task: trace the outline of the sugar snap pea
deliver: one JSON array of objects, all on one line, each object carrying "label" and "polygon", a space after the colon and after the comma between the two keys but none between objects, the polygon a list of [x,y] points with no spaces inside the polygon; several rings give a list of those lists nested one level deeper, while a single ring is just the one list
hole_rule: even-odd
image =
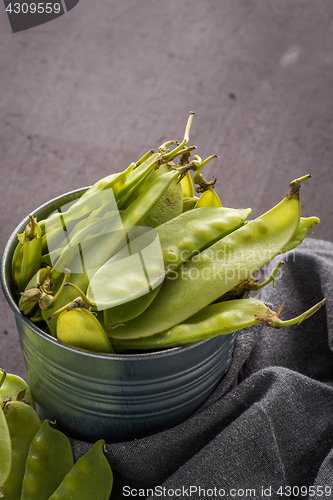
[{"label": "sugar snap pea", "polygon": [[75,290],[79,295],[75,300],[56,311],[47,320],[58,316],[56,326],[56,334],[59,342],[79,348],[96,352],[107,353],[114,353],[111,343],[104,329],[96,317],[90,312],[91,304],[83,292],[75,285],[68,282],[63,286],[69,286]]},{"label": "sugar snap pea", "polygon": [[267,326],[275,328],[280,328],[298,324],[312,315],[324,304],[325,299],[300,315],[289,320],[281,320],[279,317],[282,307],[276,312],[273,311],[259,300],[253,299],[236,299],[215,304],[209,305],[184,322],[179,324],[164,332],[147,337],[135,339],[113,339],[113,344],[116,352],[122,352],[132,350],[152,350],[176,347],[211,338],[220,335],[226,335],[255,324],[262,322]]},{"label": "sugar snap pea", "polygon": [[301,183],[310,176],[306,175],[291,182],[289,193],[281,202],[266,213],[217,242],[182,266],[175,280],[166,279],[152,305],[146,309],[144,313],[134,320],[130,321],[124,326],[120,326],[111,331],[110,336],[114,338],[135,338],[152,335],[166,330],[185,320],[243,281],[279,254],[291,239],[299,225],[300,217],[300,210],[299,191]]},{"label": "sugar snap pea", "polygon": [[[82,236],[78,232],[75,236],[64,249],[55,265],[56,271],[53,275],[55,276],[63,271],[64,267],[71,267],[74,273],[72,262],[75,257],[81,266],[83,260],[86,273],[90,270],[96,270],[117,252],[121,248],[126,244],[126,240],[133,228],[142,223],[145,218],[160,199],[174,180],[179,176],[181,172],[177,170],[172,170],[158,177],[153,181],[148,190],[143,192],[121,215],[121,222],[120,218],[111,223],[112,232],[102,224],[101,235],[101,240],[98,245],[91,245],[81,251],[81,246]],[[99,230],[99,226],[96,224],[95,229]]]},{"label": "sugar snap pea", "polygon": [[[10,435],[6,419],[5,418],[4,413],[1,406],[0,411],[0,473],[0,497],[1,493],[2,486],[6,481],[10,473],[12,465],[12,452]],[[5,377],[5,373],[0,374],[0,389]]]},{"label": "sugar snap pea", "polygon": [[0,370],[0,405],[2,409],[6,401],[11,400],[23,400],[27,403],[34,408],[34,402],[29,385],[20,377],[14,374],[8,373],[1,369]]},{"label": "sugar snap pea", "polygon": [[[155,153],[151,150],[146,154],[136,163],[131,163],[127,169],[122,172],[108,176],[98,181],[86,191],[82,194],[80,198],[61,213],[56,212],[40,223],[44,232],[47,223],[50,234],[60,228],[67,225],[74,220],[78,219],[90,213],[96,208],[100,208],[100,195],[103,190],[112,190],[114,197],[118,204],[118,208],[121,209],[138,185],[149,176],[152,171],[160,165],[162,159],[165,163],[176,154],[186,145],[189,139],[189,134],[193,118],[193,113],[191,113],[186,126],[184,140],[170,153],[163,154],[162,152]],[[175,141],[168,141],[171,143]]]},{"label": "sugar snap pea", "polygon": [[[71,287],[67,286],[68,287],[63,287],[64,277],[65,276],[61,275],[58,279],[54,288],[54,293],[57,294],[61,287],[63,290],[57,300],[50,309],[46,310],[41,310],[41,313],[45,322],[46,322],[51,333],[56,338],[56,334],[57,316],[52,317],[55,312],[73,301],[77,298],[77,291]],[[89,283],[89,279],[87,273],[84,272],[80,273],[71,273],[70,278],[70,282],[75,285],[82,290],[86,290]],[[51,315],[52,319],[48,320]]]},{"label": "sugar snap pea", "polygon": [[49,500],[105,500],[109,500],[112,491],[113,481],[113,476],[111,468],[104,454],[103,448],[105,443],[104,440],[99,440],[93,445],[91,449],[78,459],[71,471],[67,474],[58,488],[51,496]]},{"label": "sugar snap pea", "polygon": [[35,410],[29,405],[23,402],[15,401],[11,401],[6,403],[4,408],[4,412],[10,434],[12,451],[12,465],[10,473],[2,489],[3,497],[7,500],[20,500],[26,461],[28,454],[31,442],[41,425],[41,422]]},{"label": "sugar snap pea", "polygon": [[302,243],[309,231],[321,221],[318,217],[313,216],[311,217],[300,217],[300,221],[297,229],[292,238],[280,253],[285,253],[295,248]]},{"label": "sugar snap pea", "polygon": [[182,211],[185,212],[189,210],[193,209],[197,201],[197,198],[195,197],[187,197],[183,198],[183,207]]},{"label": "sugar snap pea", "polygon": [[[146,217],[142,223],[145,226],[156,227],[181,214],[183,210],[183,194],[181,186],[177,179],[175,179],[164,194]],[[153,182],[157,177],[169,171],[168,165],[161,165],[159,169],[152,173],[147,183],[147,187],[149,190],[149,184]]]},{"label": "sugar snap pea", "polygon": [[[204,207],[195,212],[187,212],[176,217],[154,229],[145,232],[130,242],[129,248],[125,247],[96,272],[88,287],[87,294],[90,301],[100,309],[104,309],[104,319],[106,328],[110,328],[117,323],[122,323],[139,315],[152,301],[158,292],[157,288],[162,282],[165,275],[175,271],[182,264],[194,255],[241,226],[246,218],[250,215],[251,209],[236,209],[209,207]],[[140,254],[145,266],[145,271],[142,264]],[[147,282],[147,277],[149,281],[149,288]]]},{"label": "sugar snap pea", "polygon": [[188,198],[194,197],[194,188],[191,176],[190,171],[187,171],[185,177],[184,176],[180,183],[182,188],[183,196],[185,198],[190,197]]},{"label": "sugar snap pea", "polygon": [[42,237],[41,230],[36,220],[33,216],[29,216],[30,221],[27,225],[23,233],[17,235],[19,240],[18,244],[15,249],[12,261],[12,273],[13,279],[20,292],[24,290],[29,281],[34,275],[40,267],[42,252]]},{"label": "sugar snap pea", "polygon": [[195,208],[205,207],[209,206],[216,207],[221,207],[222,205],[221,201],[213,187],[209,187],[208,189],[203,192],[197,201],[194,207]]},{"label": "sugar snap pea", "polygon": [[65,434],[54,428],[49,420],[44,420],[40,428],[32,440],[26,462],[25,471],[22,484],[22,491],[20,500],[48,500],[59,486],[64,478],[70,471],[74,465],[74,457],[70,441]]},{"label": "sugar snap pea", "polygon": [[48,231],[56,230],[73,221],[80,219],[90,213],[96,208],[100,208],[101,191],[106,190],[112,191],[114,193],[118,192],[117,185],[120,190],[123,185],[125,180],[130,174],[136,165],[135,163],[131,163],[124,171],[110,175],[101,179],[88,189],[76,200],[60,208],[46,219],[39,222],[39,223],[44,235],[46,222],[48,225]]}]

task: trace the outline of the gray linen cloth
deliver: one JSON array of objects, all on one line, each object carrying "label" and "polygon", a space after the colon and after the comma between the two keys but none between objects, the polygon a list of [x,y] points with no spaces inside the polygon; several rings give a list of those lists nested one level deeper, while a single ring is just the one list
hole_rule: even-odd
[{"label": "gray linen cloth", "polygon": [[[274,329],[257,325],[238,332],[231,368],[214,392],[197,412],[180,425],[149,437],[127,442],[107,445],[107,457],[114,473],[112,499],[135,498],[226,498],[230,499],[251,498],[304,498],[313,499],[333,498],[333,243],[309,238],[297,249],[281,257],[285,262],[274,288],[270,284],[260,292],[260,299],[277,311],[283,301],[286,302],[279,318],[289,319],[300,314],[325,297],[325,305],[313,316],[300,324],[282,329]],[[90,448],[90,444],[72,440],[76,459]],[[272,271],[280,257],[270,263],[267,272]]]}]

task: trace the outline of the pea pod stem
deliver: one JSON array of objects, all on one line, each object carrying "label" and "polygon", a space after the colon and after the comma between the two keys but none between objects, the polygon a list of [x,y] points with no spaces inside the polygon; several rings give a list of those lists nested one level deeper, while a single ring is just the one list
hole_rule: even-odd
[{"label": "pea pod stem", "polygon": [[175,154],[180,152],[189,141],[189,136],[194,116],[194,112],[190,112],[190,115],[187,122],[185,130],[184,137],[183,141],[173,150],[169,153],[165,154],[163,157],[165,161],[169,161],[176,156],[175,155]]},{"label": "pea pod stem", "polygon": [[179,145],[179,141],[175,140],[169,140],[171,141],[167,141],[161,145],[158,149],[158,152],[161,153],[165,154],[169,151],[167,151],[167,147],[170,145]]},{"label": "pea pod stem", "polygon": [[89,300],[82,290],[78,286],[73,283],[65,282],[62,287],[70,287],[78,293],[79,297],[55,311],[47,318],[47,322],[50,322],[51,320],[65,311],[69,311],[77,308],[91,310],[91,304]]},{"label": "pea pod stem", "polygon": [[323,299],[312,307],[300,315],[289,320],[281,320],[279,317],[280,314],[284,305],[284,302],[276,314],[268,308],[265,314],[261,315],[262,314],[255,315],[255,319],[259,321],[264,323],[268,327],[279,328],[291,326],[297,324],[301,324],[302,322],[310,317],[320,309],[324,304],[326,299]]},{"label": "pea pod stem", "polygon": [[135,339],[112,339],[112,344],[117,353],[132,350],[152,350],[170,348],[176,347],[222,335],[227,335],[237,331],[259,323],[264,323],[266,327],[278,328],[287,327],[300,323],[314,314],[325,303],[324,299],[300,315],[289,320],[284,320],[279,319],[283,304],[277,312],[273,311],[259,300],[253,299],[237,299],[210,305],[192,317],[185,321],[164,332],[147,337]]},{"label": "pea pod stem", "polygon": [[256,291],[266,286],[272,282],[273,282],[273,288],[275,285],[275,280],[277,275],[284,263],[283,261],[280,261],[271,274],[266,280],[261,283],[257,283],[258,280],[256,280],[251,276],[244,282],[235,288],[235,290],[242,289],[247,289],[252,291]]},{"label": "pea pod stem", "polygon": [[207,158],[203,161],[202,162],[201,158],[195,155],[194,158],[197,162],[198,167],[195,173],[193,178],[193,182],[199,186],[196,189],[197,192],[202,192],[210,188],[214,187],[214,186],[216,182],[216,178],[214,178],[214,181],[206,181],[203,177],[201,173],[202,168],[209,162],[213,159],[218,158],[220,157],[217,155],[212,155]]},{"label": "pea pod stem", "polygon": [[83,308],[90,310],[91,306],[91,304],[89,300],[82,290],[76,285],[72,283],[68,282],[64,283],[64,286],[69,286],[73,288],[78,293],[80,298],[82,299],[81,303]]},{"label": "pea pod stem", "polygon": [[289,187],[290,187],[289,192],[287,195],[287,197],[294,197],[292,196],[298,197],[300,188],[303,181],[308,179],[308,178],[312,177],[311,174],[307,174],[290,182]]},{"label": "pea pod stem", "polygon": [[136,168],[146,161],[155,151],[152,149],[151,149],[136,162]]}]

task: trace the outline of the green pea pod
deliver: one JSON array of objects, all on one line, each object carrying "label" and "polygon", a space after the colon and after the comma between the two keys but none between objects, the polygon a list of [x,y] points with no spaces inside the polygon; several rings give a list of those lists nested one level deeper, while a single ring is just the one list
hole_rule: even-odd
[{"label": "green pea pod", "polygon": [[[163,195],[147,216],[142,223],[145,226],[153,227],[154,228],[176,217],[182,213],[183,209],[183,195],[181,186],[177,179],[174,179],[170,186]],[[167,165],[161,165],[159,169],[152,173],[146,185],[147,189],[149,189],[149,185],[158,177],[170,171]]]},{"label": "green pea pod", "polygon": [[126,179],[135,167],[136,163],[131,163],[124,171],[110,175],[101,179],[88,189],[75,201],[68,204],[68,206],[62,207],[59,211],[52,214],[46,219],[39,223],[44,235],[47,222],[49,233],[71,223],[77,221],[101,206],[101,192],[105,190],[112,190],[115,196],[122,187]]},{"label": "green pea pod", "polygon": [[[171,184],[181,173],[179,170],[173,170],[156,178],[147,191],[144,191],[132,205],[121,214],[121,224],[123,228],[117,231],[102,234],[95,240],[94,245],[89,245],[82,251],[82,247],[79,247],[80,235],[76,234],[78,245],[78,256],[70,266],[83,266],[83,272],[80,272],[71,274],[71,282],[75,284],[84,292],[86,291],[89,283],[98,269],[102,266],[118,251],[127,244],[127,240],[142,222]],[[58,280],[62,280],[60,270],[66,268],[68,260],[73,259],[74,240],[63,252],[57,262],[56,271],[52,273]],[[52,307],[48,313],[42,311],[42,315],[46,321],[53,312],[74,300],[73,291],[63,294],[57,303]],[[54,336],[56,332],[56,321],[53,317],[49,324],[49,328]],[[119,229],[118,225],[115,225],[115,229]]]},{"label": "green pea pod", "polygon": [[29,216],[30,222],[26,227],[23,233],[18,235],[19,242],[14,252],[12,263],[12,276],[15,283],[18,288],[19,292],[22,292],[25,288],[30,280],[41,266],[42,246],[42,239],[41,230],[36,220],[33,216]]},{"label": "green pea pod", "polygon": [[[52,275],[50,268],[46,268],[42,268],[30,282],[25,291],[21,293],[21,297],[19,301],[19,309],[26,315],[37,302],[40,310],[49,310],[57,303],[64,291],[63,285],[62,287],[61,285],[54,296],[50,288],[53,282]],[[70,275],[70,271],[66,268],[63,278],[62,284],[66,283],[69,279]],[[37,317],[41,311],[36,311]],[[37,283],[34,288],[34,285],[37,280]],[[33,287],[29,288],[30,284]],[[40,279],[44,281],[39,281]],[[42,271],[45,269],[45,272]]]},{"label": "green pea pod", "polygon": [[[146,189],[122,214],[122,220],[124,227],[129,226],[134,226],[142,223],[162,197],[175,179],[181,172],[177,170],[162,175],[153,181],[149,187],[148,192],[148,198]],[[157,167],[159,167],[161,162],[166,163],[187,143],[193,116],[192,112],[185,128],[185,134],[183,142],[170,153],[157,153],[151,156],[128,175],[128,181],[123,182],[122,186],[114,197],[119,209],[122,209],[122,200],[125,194],[137,185],[139,179],[146,176]],[[78,242],[82,245],[84,241],[82,238],[86,233],[74,231],[74,235],[70,240],[63,250],[56,264],[56,272],[55,276],[62,272],[65,267],[72,267],[71,262],[75,256],[80,258],[78,254],[80,250],[76,248]],[[111,229],[116,233],[113,238],[112,250],[114,244],[124,246],[124,236],[115,223],[115,227]],[[111,224],[108,220],[104,228],[98,224],[93,218],[90,223],[98,228],[101,227],[100,234],[110,231]],[[91,228],[86,228],[88,235],[91,240]],[[61,224],[66,225],[67,221],[63,214],[64,219]],[[142,197],[147,203],[146,208],[142,202]],[[84,199],[85,193],[75,205]],[[99,189],[97,194],[101,194]],[[92,196],[88,196],[89,201]]]},{"label": "green pea pod", "polygon": [[26,460],[28,455],[31,442],[41,426],[41,422],[35,410],[29,405],[23,402],[15,401],[9,401],[4,408],[4,412],[10,434],[12,451],[12,467],[9,475],[2,489],[3,498],[7,500],[20,500],[22,488],[22,484],[25,471]]},{"label": "green pea pod", "polygon": [[215,190],[211,187],[202,193],[195,205],[194,208],[207,207],[209,206],[214,207],[222,207],[222,203]]},{"label": "green pea pod", "polygon": [[57,320],[57,337],[59,341],[68,345],[95,352],[108,353],[114,353],[111,343],[105,331],[95,316],[89,311],[83,308],[76,308],[71,310],[65,310],[61,312]]},{"label": "green pea pod", "polygon": [[190,317],[245,280],[278,255],[291,239],[297,229],[300,219],[300,210],[299,191],[301,182],[309,177],[308,175],[290,182],[290,190],[286,197],[277,205],[260,217],[250,222],[214,244],[186,263],[180,268],[175,279],[166,279],[154,302],[138,317],[123,326],[113,329],[109,336],[113,338],[135,338],[147,336],[167,330]]},{"label": "green pea pod", "polygon": [[[0,497],[2,486],[6,481],[10,473],[12,465],[12,454],[11,441],[8,427],[6,419],[3,411],[1,407],[0,410],[0,465]],[[4,371],[1,377],[0,384],[4,379]]]},{"label": "green pea pod", "polygon": [[197,198],[195,197],[187,197],[183,198],[183,207],[182,211],[185,212],[189,210],[193,209],[197,201]]},{"label": "green pea pod", "polygon": [[2,382],[0,384],[0,402],[1,408],[3,408],[6,400],[23,400],[33,408],[34,408],[34,400],[31,393],[30,389],[27,383],[20,377],[14,374],[7,373],[0,369],[0,374]]},{"label": "green pea pod", "polygon": [[[151,230],[144,228],[145,232],[132,241],[97,271],[91,281],[87,291],[88,298],[99,310],[104,309],[104,321],[107,329],[118,323],[122,323],[136,317],[143,312],[155,298],[165,275],[173,272],[186,261],[221,238],[240,227],[251,212],[251,209],[236,209],[209,207],[204,207],[195,212],[187,212]],[[141,261],[145,263],[144,268]]]},{"label": "green pea pod", "polygon": [[[101,237],[100,242],[96,241],[94,245],[88,246],[82,250],[82,241],[84,234],[76,234],[72,241],[65,247],[56,263],[56,271],[53,275],[60,274],[65,267],[72,267],[74,258],[81,265],[83,263],[86,272],[97,270],[110,258],[126,244],[127,239],[135,227],[141,224],[146,217],[167,190],[171,184],[181,173],[177,170],[173,170],[158,177],[153,181],[148,190],[143,192],[134,203],[121,214],[121,219],[115,219],[113,226],[113,232],[107,232],[106,226],[101,225],[100,235]],[[99,230],[98,223],[95,227]]]},{"label": "green pea pod", "polygon": [[182,178],[180,182],[182,190],[183,196],[185,198],[190,198],[194,197],[194,189],[193,182],[191,176],[190,171],[187,171],[185,176]]},{"label": "green pea pod", "polygon": [[[72,288],[63,286],[64,280],[64,276],[60,275],[56,282],[54,289],[54,296],[62,289],[56,300],[53,304],[51,308],[42,310],[41,311],[42,316],[45,322],[47,322],[49,330],[54,337],[56,337],[56,333],[57,317],[51,317],[53,318],[48,322],[49,317],[53,315],[57,310],[63,307],[69,303],[75,300],[77,296],[77,292]],[[83,272],[81,273],[71,273],[70,277],[71,283],[76,285],[80,289],[85,291],[87,288],[89,283],[89,279],[87,273]]]},{"label": "green pea pod", "polygon": [[117,352],[121,352],[133,350],[152,350],[170,348],[176,347],[222,335],[226,335],[253,325],[262,322],[267,326],[275,328],[280,328],[289,326],[300,323],[314,314],[324,303],[325,299],[297,317],[284,321],[279,318],[282,306],[278,312],[275,312],[258,300],[254,299],[236,299],[215,304],[209,305],[184,322],[179,324],[164,332],[147,337],[136,339],[113,339],[113,344]]},{"label": "green pea pod", "polygon": [[317,225],[321,220],[317,217],[313,216],[308,218],[300,217],[300,222],[296,231],[292,238],[286,246],[281,253],[285,253],[295,248],[302,243],[305,238],[310,230],[312,228]]},{"label": "green pea pod", "polygon": [[49,500],[105,500],[109,500],[112,491],[113,481],[113,476],[111,468],[104,454],[103,448],[104,446],[104,440],[99,440],[93,445],[91,449],[78,459],[71,471],[67,474],[59,487],[51,496]]},{"label": "green pea pod", "polygon": [[126,209],[134,200],[144,187],[147,180],[151,173],[157,168],[159,168],[159,162],[162,157],[160,153],[155,153],[139,166],[133,170],[124,186],[124,188],[117,198],[118,208],[121,209]]},{"label": "green pea pod", "polygon": [[72,447],[70,442],[66,435],[53,427],[49,420],[45,420],[31,442],[26,462],[25,472],[22,484],[22,491],[20,500],[48,500],[50,496],[54,493],[74,465],[74,459]]}]

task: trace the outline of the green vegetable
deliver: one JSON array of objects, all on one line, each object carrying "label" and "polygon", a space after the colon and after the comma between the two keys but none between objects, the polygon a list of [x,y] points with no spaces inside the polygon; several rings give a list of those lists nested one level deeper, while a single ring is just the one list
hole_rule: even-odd
[{"label": "green vegetable", "polygon": [[[177,179],[175,179],[167,190],[147,216],[142,223],[142,225],[152,227],[154,228],[176,217],[182,213],[183,209],[183,195],[181,186]],[[146,186],[149,190],[149,185],[157,178],[170,170],[167,165],[161,165],[158,170],[154,171],[150,177]]]},{"label": "green vegetable", "polygon": [[52,317],[58,316],[56,326],[56,331],[57,339],[61,342],[76,347],[96,352],[107,353],[114,353],[109,339],[105,331],[98,320],[90,311],[90,302],[81,290],[71,283],[65,283],[65,286],[72,286],[80,295],[73,301],[52,314]]},{"label": "green vegetable", "polygon": [[40,267],[42,252],[42,237],[41,230],[37,223],[36,219],[32,216],[29,216],[30,221],[27,225],[23,233],[18,235],[19,242],[14,252],[12,263],[12,274],[14,282],[18,288],[19,292],[23,291],[31,279]]},{"label": "green vegetable", "polygon": [[26,461],[28,455],[31,442],[41,426],[41,422],[37,414],[33,408],[24,402],[16,401],[12,401],[5,403],[4,412],[10,434],[12,451],[12,465],[10,473],[2,489],[3,497],[7,500],[20,500]]},{"label": "green vegetable", "polygon": [[109,500],[111,494],[113,483],[113,476],[112,471],[103,451],[104,440],[98,440],[87,453],[78,459],[71,471],[67,474],[58,488],[51,496],[48,500]]},{"label": "green vegetable", "polygon": [[184,322],[179,324],[164,332],[147,337],[135,339],[113,339],[113,345],[117,352],[121,352],[131,350],[146,350],[177,347],[183,345],[211,338],[220,335],[226,335],[255,324],[262,322],[267,326],[275,328],[280,328],[290,326],[299,323],[308,318],[313,314],[324,304],[325,300],[320,302],[304,313],[290,320],[282,321],[279,317],[282,307],[276,313],[260,301],[253,299],[236,299],[215,304],[209,305]]},{"label": "green vegetable", "polygon": [[22,486],[22,491],[20,500],[48,500],[49,498],[60,485],[64,478],[70,471],[74,465],[74,458],[72,448],[69,440],[66,435],[53,427],[49,420],[45,420],[31,442],[27,458],[24,476]]},{"label": "green vegetable", "polygon": [[124,326],[120,326],[109,333],[112,338],[135,338],[147,336],[167,330],[190,317],[217,299],[229,290],[245,280],[280,253],[291,239],[299,225],[300,215],[299,189],[302,182],[310,176],[305,176],[291,182],[289,192],[284,200],[260,217],[249,223],[217,242],[183,265],[174,280],[166,279],[154,302],[148,307],[144,313],[134,320],[130,321]]},{"label": "green vegetable", "polygon": [[281,253],[285,253],[293,249],[302,243],[311,228],[320,223],[320,219],[317,217],[307,217],[309,218],[300,217],[300,221],[297,229],[295,233],[292,238],[284,248]]},{"label": "green vegetable", "polygon": [[29,387],[27,383],[20,377],[14,374],[7,374],[4,370],[0,369],[0,404],[2,409],[6,401],[11,400],[23,400],[33,408],[34,408],[34,401]]},{"label": "green vegetable", "polygon": [[118,323],[122,323],[136,317],[146,309],[155,297],[164,278],[165,274],[169,274],[190,258],[215,242],[241,226],[246,218],[250,215],[252,209],[237,209],[205,207],[197,211],[187,212],[176,217],[152,230],[147,230],[141,235],[132,241],[96,272],[88,287],[87,294],[89,301],[100,310],[104,309],[104,321],[107,329]]},{"label": "green vegetable", "polygon": [[[3,411],[1,407],[0,410],[0,466],[0,497],[1,495],[2,485],[5,483],[10,473],[12,465],[12,451],[10,435],[6,419]],[[3,382],[5,375],[3,371],[0,381],[0,387]]]},{"label": "green vegetable", "polygon": [[222,207],[222,204],[216,192],[213,188],[214,187],[209,187],[202,193],[195,205],[194,208],[207,207]]}]

